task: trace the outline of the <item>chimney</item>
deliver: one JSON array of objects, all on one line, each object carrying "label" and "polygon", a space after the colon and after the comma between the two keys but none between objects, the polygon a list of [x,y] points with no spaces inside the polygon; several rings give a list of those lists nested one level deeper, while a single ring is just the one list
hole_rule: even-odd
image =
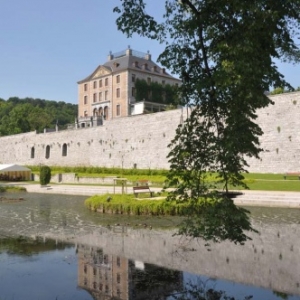
[{"label": "chimney", "polygon": [[114,60],[113,59],[114,57],[111,51],[110,50],[108,57],[108,61]]},{"label": "chimney", "polygon": [[130,45],[128,45],[128,48],[126,50],[126,56],[131,56],[132,54],[132,50],[130,49]]},{"label": "chimney", "polygon": [[151,53],[150,55],[149,51],[148,49],[146,56],[145,54],[145,59],[149,61],[151,61]]}]

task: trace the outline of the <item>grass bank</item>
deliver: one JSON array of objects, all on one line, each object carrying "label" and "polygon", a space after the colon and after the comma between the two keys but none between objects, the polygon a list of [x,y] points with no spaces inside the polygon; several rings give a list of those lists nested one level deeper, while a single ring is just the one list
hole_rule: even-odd
[{"label": "grass bank", "polygon": [[26,188],[17,186],[6,186],[0,185],[0,192],[15,192],[26,191]]},{"label": "grass bank", "polygon": [[150,215],[157,216],[161,215],[178,216],[184,216],[187,212],[188,203],[183,204],[179,204],[174,201],[167,201],[164,199],[154,199],[156,198],[137,200],[133,195],[127,194],[122,195],[116,194],[107,194],[103,195],[96,195],[89,198],[85,200],[85,206],[93,211],[97,211],[101,213],[123,214],[132,215]]}]

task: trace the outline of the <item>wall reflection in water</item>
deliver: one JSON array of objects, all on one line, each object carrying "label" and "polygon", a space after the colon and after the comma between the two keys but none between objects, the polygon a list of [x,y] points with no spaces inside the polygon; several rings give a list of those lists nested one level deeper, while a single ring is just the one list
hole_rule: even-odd
[{"label": "wall reflection in water", "polygon": [[78,285],[90,293],[94,299],[100,300],[105,299],[137,300],[142,299],[165,299],[170,295],[182,290],[183,288],[183,272],[179,271],[171,270],[153,265],[131,260],[118,256],[105,253],[103,249],[87,246],[82,244],[77,246],[78,256]]}]

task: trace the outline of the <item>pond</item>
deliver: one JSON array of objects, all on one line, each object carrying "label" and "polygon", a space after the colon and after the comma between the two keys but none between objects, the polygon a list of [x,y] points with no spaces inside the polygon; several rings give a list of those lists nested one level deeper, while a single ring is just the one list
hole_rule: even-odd
[{"label": "pond", "polygon": [[15,193],[5,197],[25,200],[10,202],[0,202],[0,300],[56,299],[177,299],[232,299],[300,299],[300,240],[300,210],[293,209],[250,208],[255,226],[261,234],[254,234],[253,239],[241,247],[227,242],[213,245],[208,250],[203,241],[190,240],[174,235],[174,227],[181,219],[168,217],[131,217],[102,215],[88,211],[83,204],[85,197],[80,196]]}]

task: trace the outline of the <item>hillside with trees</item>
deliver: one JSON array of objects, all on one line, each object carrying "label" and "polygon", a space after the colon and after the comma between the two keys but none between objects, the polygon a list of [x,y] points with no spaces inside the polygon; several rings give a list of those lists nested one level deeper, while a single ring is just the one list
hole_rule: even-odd
[{"label": "hillside with trees", "polygon": [[75,117],[77,117],[78,105],[67,103],[60,101],[59,102],[41,99],[26,98],[22,99],[16,97],[12,97],[6,100],[0,98],[0,136],[10,135],[15,134],[28,132],[36,130],[39,132],[43,132],[44,128],[55,128],[57,123],[60,129],[67,129],[67,124],[74,123]]}]

